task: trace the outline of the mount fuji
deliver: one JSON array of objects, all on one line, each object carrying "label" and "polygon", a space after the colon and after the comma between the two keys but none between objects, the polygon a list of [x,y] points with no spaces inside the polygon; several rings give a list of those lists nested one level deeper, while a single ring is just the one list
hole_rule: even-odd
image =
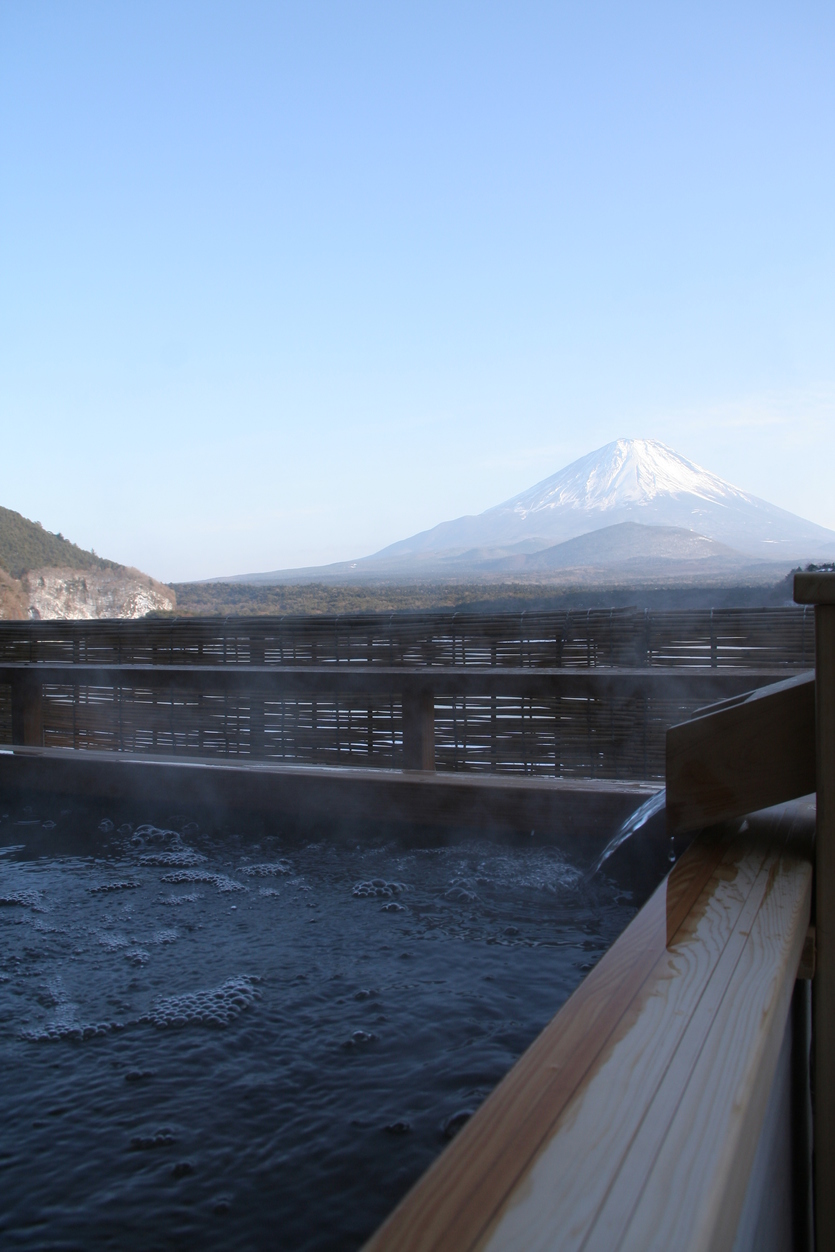
[{"label": "mount fuji", "polygon": [[710,560],[726,566],[830,559],[835,556],[835,533],[745,492],[653,439],[619,439],[585,456],[518,495],[475,516],[462,516],[393,544],[366,558],[312,569],[239,576],[233,581],[278,582],[280,575],[353,578],[475,573],[609,565]]}]

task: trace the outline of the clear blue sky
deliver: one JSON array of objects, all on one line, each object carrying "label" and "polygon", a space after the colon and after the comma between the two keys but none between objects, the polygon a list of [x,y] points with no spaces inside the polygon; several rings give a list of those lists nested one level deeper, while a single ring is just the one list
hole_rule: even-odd
[{"label": "clear blue sky", "polygon": [[657,437],[745,489],[835,528],[835,5],[831,3],[438,3],[305,3],[0,0],[0,415],[4,469],[1,502],[99,552],[172,580],[357,557],[449,517],[483,510],[619,435]]}]

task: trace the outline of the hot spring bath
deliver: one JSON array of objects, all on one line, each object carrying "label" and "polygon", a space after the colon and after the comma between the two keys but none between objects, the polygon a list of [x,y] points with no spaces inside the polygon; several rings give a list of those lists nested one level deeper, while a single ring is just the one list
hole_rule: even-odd
[{"label": "hot spring bath", "polygon": [[233,829],[206,834],[184,815],[150,827],[137,811],[111,813],[112,829],[79,809],[41,811],[9,810],[0,825],[0,1040],[5,1079],[0,1104],[1,1229],[5,1248],[229,1248],[346,1249],[360,1246],[543,1027],[636,911],[633,899],[608,876],[589,878],[558,849],[532,840],[464,840],[439,846],[415,846],[403,837],[369,843],[291,838],[280,829],[257,837]]}]

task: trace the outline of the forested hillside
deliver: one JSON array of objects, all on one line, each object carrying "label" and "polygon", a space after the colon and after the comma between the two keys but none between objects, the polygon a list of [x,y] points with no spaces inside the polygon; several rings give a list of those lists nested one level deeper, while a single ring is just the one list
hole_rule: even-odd
[{"label": "forested hillside", "polygon": [[46,567],[57,567],[73,569],[99,569],[118,568],[114,562],[103,559],[63,538],[61,534],[54,534],[44,529],[39,523],[30,521],[15,511],[0,506],[0,567],[15,579],[19,579],[30,570]]}]

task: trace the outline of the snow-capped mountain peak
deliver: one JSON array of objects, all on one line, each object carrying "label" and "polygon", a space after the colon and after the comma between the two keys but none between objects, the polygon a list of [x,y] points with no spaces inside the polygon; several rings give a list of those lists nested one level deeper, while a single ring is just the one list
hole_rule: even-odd
[{"label": "snow-capped mountain peak", "polygon": [[400,542],[367,559],[379,563],[437,559],[476,559],[476,555],[524,544],[529,552],[563,542],[595,530],[627,522],[684,529],[745,554],[770,559],[813,559],[835,553],[835,534],[745,492],[679,454],[661,442],[653,439],[619,439],[585,456],[514,497],[475,516],[462,516]]},{"label": "snow-capped mountain peak", "polygon": [[522,519],[544,510],[564,509],[601,512],[627,507],[646,505],[660,497],[690,495],[709,502],[751,502],[752,498],[715,475],[683,457],[659,441],[644,439],[619,439],[582,458],[499,507],[510,508]]}]

